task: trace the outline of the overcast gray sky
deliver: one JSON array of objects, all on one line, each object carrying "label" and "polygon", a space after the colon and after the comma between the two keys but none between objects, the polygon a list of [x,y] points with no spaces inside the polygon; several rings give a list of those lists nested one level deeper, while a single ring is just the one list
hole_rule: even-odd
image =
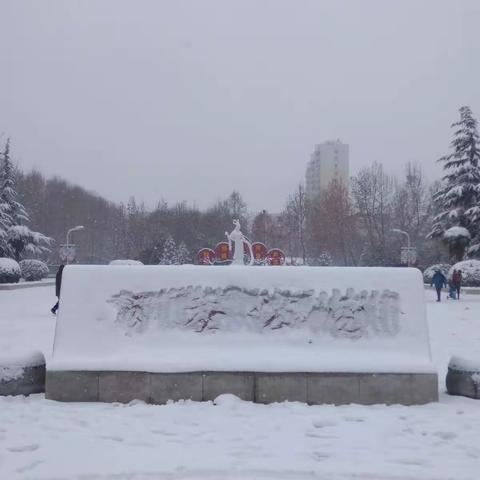
[{"label": "overcast gray sky", "polygon": [[35,166],[47,175],[57,174],[114,200],[127,200],[131,194],[153,206],[160,197],[172,202],[184,199],[203,208],[237,188],[253,209],[280,210],[289,192],[303,179],[305,165],[315,144],[334,137],[350,144],[351,174],[375,160],[383,162],[389,171],[400,174],[406,161],[420,162],[431,178],[440,176],[435,159],[446,152],[451,137],[450,124],[457,119],[458,106],[466,104],[480,117],[480,1],[404,1],[237,0],[145,1],[134,0],[50,1],[0,0],[0,134],[12,139],[14,157],[25,170]]}]

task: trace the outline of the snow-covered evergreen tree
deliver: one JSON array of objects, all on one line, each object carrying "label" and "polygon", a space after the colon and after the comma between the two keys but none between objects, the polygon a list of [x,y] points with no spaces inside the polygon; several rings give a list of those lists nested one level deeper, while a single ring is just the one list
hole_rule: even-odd
[{"label": "snow-covered evergreen tree", "polygon": [[445,173],[442,186],[434,195],[434,200],[439,212],[434,218],[432,229],[426,238],[443,238],[446,232],[452,227],[465,227],[469,232],[471,237],[475,239],[469,250],[470,253],[480,252],[480,247],[478,239],[479,232],[478,221],[480,214],[480,139],[477,129],[477,122],[468,106],[460,107],[460,120],[451,126],[455,129],[454,138],[451,144],[452,153],[441,157],[438,161],[442,163]]},{"label": "snow-covered evergreen tree", "polygon": [[322,252],[318,257],[317,261],[317,265],[322,266],[329,266],[333,263],[331,255],[327,252]]},{"label": "snow-covered evergreen tree", "polygon": [[9,226],[14,225],[18,225],[24,222],[28,222],[29,218],[25,209],[21,203],[17,201],[17,193],[15,189],[15,168],[10,157],[10,142],[8,138],[3,155],[2,167],[0,175],[0,203],[2,203],[4,212],[9,216]]},{"label": "snow-covered evergreen tree", "polygon": [[38,255],[44,252],[49,251],[48,246],[53,240],[40,233],[32,231],[22,223],[29,221],[29,217],[23,205],[17,199],[15,169],[10,157],[10,142],[7,140],[0,164],[0,256],[13,257],[18,261],[26,256]]},{"label": "snow-covered evergreen tree", "polygon": [[184,265],[183,264],[191,263],[191,255],[185,243],[182,240],[179,245],[177,251],[177,256],[178,264]]},{"label": "snow-covered evergreen tree", "polygon": [[33,231],[24,225],[14,225],[8,228],[6,237],[8,246],[10,250],[10,254],[18,261],[24,258],[36,257],[51,250],[48,247],[52,241],[52,239],[38,232]]},{"label": "snow-covered evergreen tree", "polygon": [[11,224],[12,220],[8,212],[9,206],[4,199],[3,190],[4,192],[5,161],[5,157],[7,157],[7,162],[9,158],[9,142],[7,139],[7,143],[4,152],[0,152],[0,257],[7,256],[7,252],[8,248],[6,241],[6,233],[8,228]]},{"label": "snow-covered evergreen tree", "polygon": [[332,265],[333,261],[331,255],[327,252],[323,251],[316,255],[308,258],[308,262],[307,264],[311,266],[328,266]]},{"label": "snow-covered evergreen tree", "polygon": [[176,265],[179,263],[176,243],[171,235],[168,235],[165,241],[162,254],[160,260],[159,265]]}]

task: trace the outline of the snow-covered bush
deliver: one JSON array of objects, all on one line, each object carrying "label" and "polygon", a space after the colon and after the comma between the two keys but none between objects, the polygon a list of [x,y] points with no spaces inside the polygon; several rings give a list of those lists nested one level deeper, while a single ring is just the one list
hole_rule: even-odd
[{"label": "snow-covered bush", "polygon": [[463,240],[468,243],[470,241],[471,237],[470,233],[466,228],[458,226],[454,226],[445,231],[445,232],[443,236],[444,239],[448,241],[461,241]]},{"label": "snow-covered bush", "polygon": [[43,262],[39,260],[33,259],[25,259],[19,263],[21,271],[22,278],[26,281],[37,281],[47,277],[49,272],[48,266]]},{"label": "snow-covered bush", "polygon": [[331,255],[327,252],[323,252],[318,255],[319,256],[313,257],[308,259],[308,265],[315,266],[331,266],[333,262]]},{"label": "snow-covered bush", "polygon": [[444,274],[446,278],[451,267],[451,265],[449,264],[434,264],[425,269],[423,273],[424,282],[428,284],[430,284],[432,280],[433,276],[437,270],[440,270],[442,274]]},{"label": "snow-covered bush", "polygon": [[0,283],[18,283],[21,277],[21,270],[19,265],[14,259],[2,257],[0,260]]},{"label": "snow-covered bush", "polygon": [[113,260],[108,264],[111,265],[143,265],[143,263],[141,261],[129,259],[116,259],[118,260]]},{"label": "snow-covered bush", "polygon": [[462,286],[480,287],[480,260],[466,260],[457,263],[453,265],[450,269],[448,274],[448,278],[452,278],[453,270],[460,270],[462,273]]},{"label": "snow-covered bush", "polygon": [[191,263],[191,255],[185,243],[182,241],[179,245],[177,250],[177,254],[178,264],[182,265],[185,264]]}]

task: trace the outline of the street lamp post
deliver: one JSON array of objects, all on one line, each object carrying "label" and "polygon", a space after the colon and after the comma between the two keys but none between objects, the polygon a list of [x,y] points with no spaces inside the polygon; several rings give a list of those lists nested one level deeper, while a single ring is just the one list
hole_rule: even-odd
[{"label": "street lamp post", "polygon": [[411,243],[410,236],[408,232],[398,229],[393,229],[390,231],[404,235],[406,235],[407,239],[408,254],[407,257],[407,265],[409,268],[410,264],[410,259]]},{"label": "street lamp post", "polygon": [[[66,245],[67,251],[70,246],[70,237],[71,233],[77,231],[84,230],[84,226],[80,225],[78,225],[68,230],[66,236]],[[69,263],[69,259],[67,255],[66,262],[67,265]]]},{"label": "street lamp post", "polygon": [[71,228],[67,231],[66,240],[67,247],[69,245],[70,245],[69,239],[71,233],[76,231],[83,230],[85,226],[79,225],[78,226]]}]

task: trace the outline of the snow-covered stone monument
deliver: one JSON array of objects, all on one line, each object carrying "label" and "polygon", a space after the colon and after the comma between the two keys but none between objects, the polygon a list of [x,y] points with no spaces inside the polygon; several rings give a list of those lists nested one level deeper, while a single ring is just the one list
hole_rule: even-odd
[{"label": "snow-covered stone monument", "polygon": [[[130,401],[135,398],[154,403],[164,403],[171,399],[213,400],[221,393],[232,393],[244,399],[264,403],[287,400],[317,403],[385,403],[420,404],[438,400],[437,376],[431,362],[422,276],[417,269],[371,268],[299,267],[251,268],[235,264],[227,268],[207,268],[203,266],[120,266],[67,266],[63,273],[62,299],[57,321],[52,361],[47,366],[46,398],[67,401]],[[243,255],[243,238],[237,223],[229,238]]]}]

